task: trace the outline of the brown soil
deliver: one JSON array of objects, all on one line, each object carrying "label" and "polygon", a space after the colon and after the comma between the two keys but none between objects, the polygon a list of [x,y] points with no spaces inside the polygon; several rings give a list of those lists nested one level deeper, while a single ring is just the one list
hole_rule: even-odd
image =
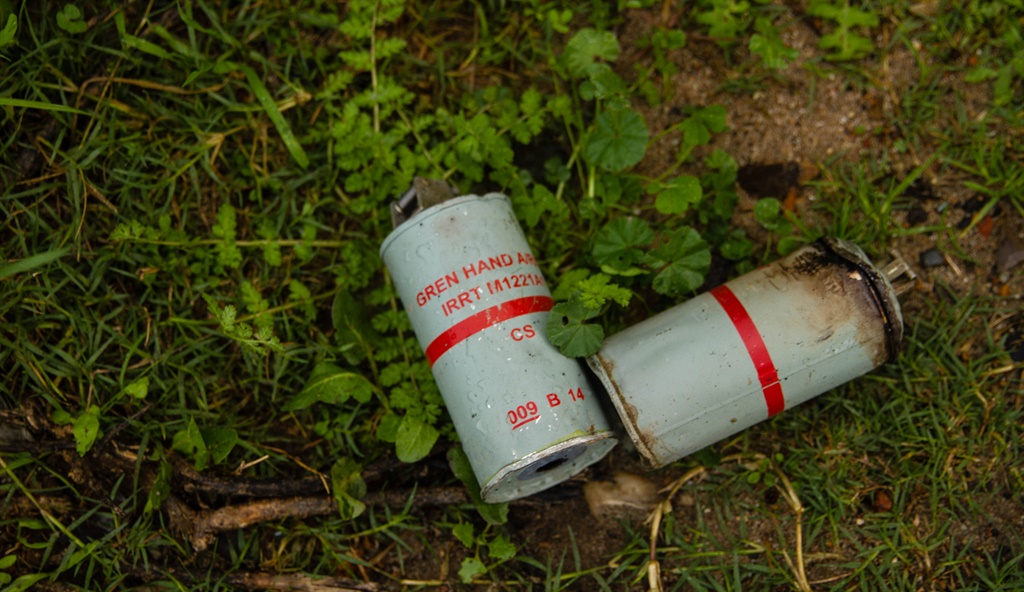
[{"label": "brown soil", "polygon": [[[753,92],[729,91],[744,73],[727,62],[724,51],[711,41],[693,41],[670,55],[680,71],[669,79],[670,99],[655,108],[638,105],[652,131],[666,129],[677,123],[685,106],[727,105],[729,130],[714,137],[710,145],[697,149],[690,173],[699,171],[701,158],[717,148],[726,151],[742,166],[769,163],[795,163],[824,170],[825,164],[875,162],[882,180],[901,179],[931,159],[943,131],[957,127],[957,114],[971,121],[984,117],[991,98],[987,85],[965,84],[961,71],[938,72],[929,68],[922,83],[922,66],[933,66],[929,54],[896,43],[883,62],[860,64],[861,81],[821,60],[817,31],[798,20],[782,31],[785,44],[798,50],[800,56],[774,78],[761,80]],[[1024,291],[1019,267],[1014,274],[996,268],[996,251],[1010,237],[1024,237],[1024,226],[1019,215],[999,207],[964,235],[955,230],[947,236],[934,232],[897,237],[888,247],[904,256],[920,276],[919,290],[930,291],[933,282],[939,280],[961,295],[972,293],[1019,297]],[[981,203],[981,197],[964,185],[968,175],[934,162],[927,166],[898,208],[891,224],[904,227],[945,224],[957,230],[967,224]],[[913,88],[926,84],[936,85],[937,107],[923,126],[936,137],[901,138],[899,120],[913,116],[902,103]],[[651,146],[639,172],[655,176],[672,164],[681,138],[678,134],[668,134]],[[826,198],[812,187],[803,187],[793,205],[800,218],[814,225],[826,225],[814,207]],[[649,36],[658,22],[654,15],[630,17],[620,36],[624,48],[632,47],[637,39]],[[756,239],[763,234],[750,215],[755,200],[741,189],[742,201],[734,221]],[[936,246],[955,254],[945,266],[924,270],[918,263],[918,254]],[[625,76],[645,54],[627,51],[619,71]],[[746,49],[735,48],[733,64],[751,61]],[[924,221],[906,221],[910,208],[924,209]],[[876,45],[889,45],[889,32],[884,26]],[[1009,142],[1020,130],[1003,129]],[[821,181],[833,180],[826,171]]]}]

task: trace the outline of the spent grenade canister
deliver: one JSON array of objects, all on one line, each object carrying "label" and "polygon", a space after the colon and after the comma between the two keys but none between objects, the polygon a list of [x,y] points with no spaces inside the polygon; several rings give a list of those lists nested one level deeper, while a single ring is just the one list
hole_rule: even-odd
[{"label": "spent grenade canister", "polygon": [[545,338],[552,296],[505,195],[498,194],[454,196],[445,182],[416,179],[414,186],[391,207],[395,229],[382,243],[381,254],[426,357],[486,501],[501,502],[533,494],[568,479],[587,466],[601,459],[616,443],[595,391],[580,363],[562,355]]},{"label": "spent grenade canister", "polygon": [[[632,440],[650,465],[658,467],[679,459],[868,372],[896,356],[901,341],[903,326],[896,295],[888,280],[854,244],[838,239],[822,239],[766,266],[742,276],[612,336],[588,362],[606,388]],[[907,271],[894,266],[893,273]]]}]

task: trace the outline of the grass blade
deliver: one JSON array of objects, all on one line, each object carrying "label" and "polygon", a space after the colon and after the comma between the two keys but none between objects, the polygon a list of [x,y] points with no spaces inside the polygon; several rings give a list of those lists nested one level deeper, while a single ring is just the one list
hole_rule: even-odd
[{"label": "grass blade", "polygon": [[90,115],[87,112],[63,105],[54,104],[45,102],[7,97],[0,97],[0,106],[8,106],[51,111],[72,113],[82,115]]},{"label": "grass blade", "polygon": [[64,248],[45,252],[2,265],[0,265],[0,280],[16,274],[25,272],[35,268],[40,267],[60,258],[68,252],[68,248]]},{"label": "grass blade", "polygon": [[289,152],[298,164],[306,169],[310,163],[308,157],[295,137],[289,124],[281,113],[271,95],[254,70],[246,66],[242,66],[253,92],[271,120],[277,129]]}]

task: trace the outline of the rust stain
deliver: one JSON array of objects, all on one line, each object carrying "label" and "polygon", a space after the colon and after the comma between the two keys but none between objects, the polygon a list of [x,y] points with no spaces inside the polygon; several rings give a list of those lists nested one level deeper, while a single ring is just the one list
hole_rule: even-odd
[{"label": "rust stain", "polygon": [[599,354],[594,356],[602,366],[609,389],[609,395],[616,404],[617,408],[621,410],[626,416],[621,418],[626,426],[632,440],[646,462],[654,469],[662,465],[658,462],[653,452],[653,444],[657,442],[656,437],[641,430],[638,419],[639,413],[635,405],[631,404],[616,382],[614,377],[615,363]]}]

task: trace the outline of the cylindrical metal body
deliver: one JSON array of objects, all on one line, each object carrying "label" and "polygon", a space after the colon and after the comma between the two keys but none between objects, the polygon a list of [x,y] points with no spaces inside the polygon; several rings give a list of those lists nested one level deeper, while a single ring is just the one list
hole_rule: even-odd
[{"label": "cylindrical metal body", "polygon": [[564,481],[602,457],[617,443],[581,364],[560,354],[546,339],[546,325],[552,304],[551,294],[514,215],[508,198],[500,194],[461,196],[427,208],[402,223],[385,240],[380,251],[427,358],[487,502],[502,502],[532,494]]},{"label": "cylindrical metal body", "polygon": [[655,467],[665,465],[874,369],[896,355],[902,336],[902,322],[894,290],[859,248],[843,240],[824,239],[627,329],[607,339],[601,351],[587,360],[606,388],[639,452]]}]

